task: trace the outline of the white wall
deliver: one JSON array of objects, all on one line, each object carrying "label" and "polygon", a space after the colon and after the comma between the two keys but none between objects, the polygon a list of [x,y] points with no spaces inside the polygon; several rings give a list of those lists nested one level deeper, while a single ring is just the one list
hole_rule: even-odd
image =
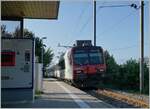
[{"label": "white wall", "polygon": [[42,65],[44,64],[39,63],[35,63],[35,90],[38,91],[42,91],[42,82],[43,84],[42,79],[43,78],[42,71]]}]

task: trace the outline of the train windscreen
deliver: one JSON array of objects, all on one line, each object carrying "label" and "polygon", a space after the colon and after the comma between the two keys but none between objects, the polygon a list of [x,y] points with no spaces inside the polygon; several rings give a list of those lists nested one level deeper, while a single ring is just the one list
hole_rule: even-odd
[{"label": "train windscreen", "polygon": [[78,65],[84,65],[89,64],[88,55],[89,54],[85,51],[82,52],[78,51],[74,53],[74,63]]},{"label": "train windscreen", "polygon": [[102,52],[99,51],[101,50],[96,49],[98,50],[90,50],[89,53],[90,64],[103,64],[104,62],[103,61],[103,57]]},{"label": "train windscreen", "polygon": [[95,50],[91,49],[93,50],[76,50],[74,53],[74,57],[73,55],[74,59],[74,64],[79,65],[83,65],[92,64],[90,65],[95,64],[103,64],[104,62],[103,61],[103,57],[102,52],[98,49],[93,49]]}]

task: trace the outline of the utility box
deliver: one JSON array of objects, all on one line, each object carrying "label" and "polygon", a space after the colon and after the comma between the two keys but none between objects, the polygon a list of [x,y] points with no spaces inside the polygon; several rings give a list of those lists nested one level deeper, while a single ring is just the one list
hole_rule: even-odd
[{"label": "utility box", "polygon": [[34,100],[34,60],[35,54],[34,49],[35,51],[34,43],[34,39],[26,38],[2,38],[1,41],[1,90],[1,98],[2,104],[4,103],[23,102],[29,102]]}]

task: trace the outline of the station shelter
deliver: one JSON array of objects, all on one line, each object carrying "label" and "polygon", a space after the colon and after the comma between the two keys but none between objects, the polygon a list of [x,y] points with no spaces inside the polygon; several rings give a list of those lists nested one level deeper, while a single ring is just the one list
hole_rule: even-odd
[{"label": "station shelter", "polygon": [[[20,35],[16,39],[19,39],[18,42],[11,39],[15,39],[16,38],[10,38],[11,40],[5,40],[4,42],[2,36],[1,38],[2,42],[1,53],[2,58],[1,67],[1,81],[2,85],[1,90],[1,99],[2,103],[16,102],[27,101],[34,101],[34,78],[35,73],[34,70],[31,70],[34,72],[28,72],[27,69],[31,67],[29,63],[26,62],[30,60],[30,56],[28,48],[31,44],[29,43],[33,41],[27,42],[26,41],[28,40],[24,40],[20,45],[16,47],[17,43],[19,45],[19,41],[23,41],[21,39],[24,39],[23,35],[24,25],[24,19],[38,19],[57,20],[58,18],[59,5],[60,1],[1,1],[1,18],[2,22],[5,21],[18,21],[19,23],[20,31]],[[19,66],[19,60],[23,59],[24,55],[27,66],[26,64],[23,68]],[[5,46],[8,49],[13,49],[11,52],[7,50],[8,51],[5,50],[2,55],[2,50],[3,50]],[[21,56],[21,50],[23,51],[24,48],[25,50],[25,54]],[[20,76],[24,74],[23,73],[29,76],[30,77]],[[7,57],[9,56],[9,60],[7,59],[2,59]],[[19,57],[18,61],[16,61],[17,56]],[[31,69],[34,69],[34,63],[32,65],[33,68]],[[15,52],[16,48],[19,51]],[[18,70],[16,70],[18,66],[19,67]],[[27,46],[22,46],[23,44]],[[33,54],[33,58],[35,58]],[[12,62],[10,62],[11,60],[12,58]],[[32,62],[36,61],[32,60]],[[21,72],[21,70],[23,71],[25,72]],[[33,50],[31,51],[34,51],[34,47]],[[29,79],[31,78],[32,80]]]}]

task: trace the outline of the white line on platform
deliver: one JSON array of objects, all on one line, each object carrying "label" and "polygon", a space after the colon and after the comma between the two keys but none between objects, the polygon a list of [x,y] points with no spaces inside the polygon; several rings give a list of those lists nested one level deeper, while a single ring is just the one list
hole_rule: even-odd
[{"label": "white line on platform", "polygon": [[56,82],[59,86],[63,88],[69,95],[70,97],[71,95],[71,99],[72,97],[74,101],[82,108],[89,108],[91,107],[77,96],[74,94],[68,89],[58,82]]}]

